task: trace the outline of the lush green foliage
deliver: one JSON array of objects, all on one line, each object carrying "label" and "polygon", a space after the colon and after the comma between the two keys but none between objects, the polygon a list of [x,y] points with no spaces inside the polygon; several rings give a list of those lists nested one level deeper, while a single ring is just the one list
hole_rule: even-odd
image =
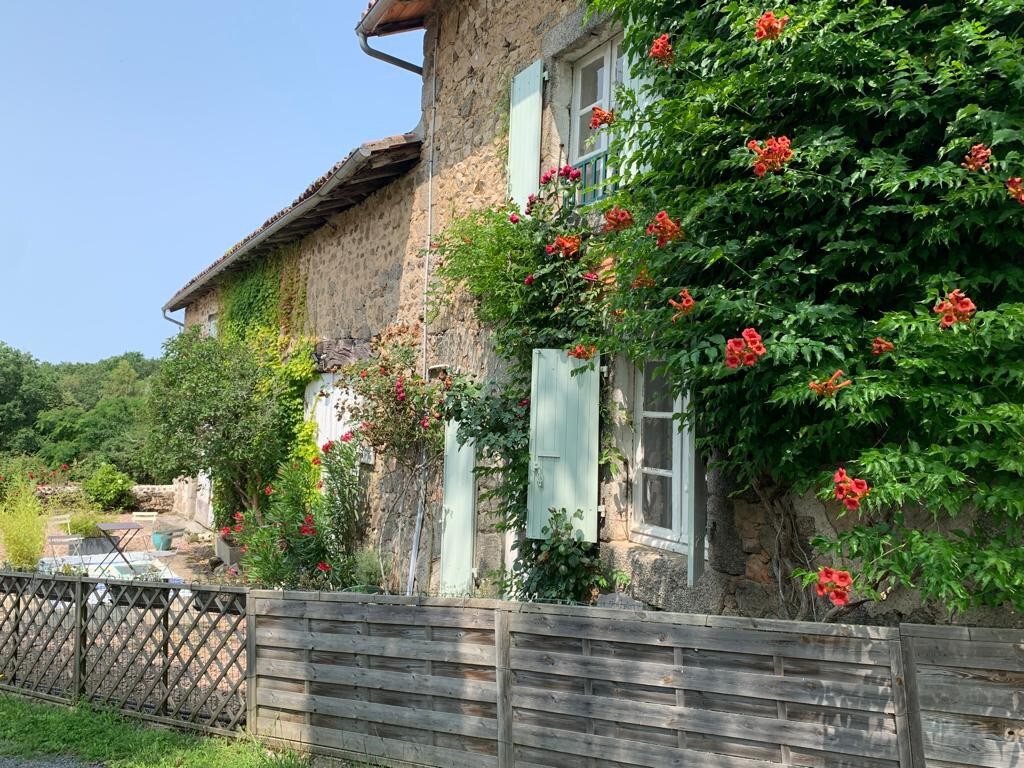
[{"label": "lush green foliage", "polygon": [[235,515],[233,526],[224,526],[220,534],[243,546],[242,564],[246,577],[253,583],[275,587],[334,589],[350,586],[367,577],[365,565],[357,554],[363,535],[358,453],[353,442],[326,443],[322,452],[313,462],[290,461],[281,466],[274,481],[263,489],[269,500],[262,511]]},{"label": "lush green foliage", "polygon": [[[464,290],[474,301],[475,316],[492,330],[496,351],[507,365],[503,379],[481,386],[463,378],[455,379],[446,399],[446,414],[460,422],[459,439],[474,440],[479,462],[476,472],[484,480],[480,497],[497,519],[496,529],[521,531],[525,526],[529,444],[530,383],[533,348],[574,348],[582,341],[600,334],[607,319],[606,254],[595,244],[592,229],[576,205],[578,182],[566,168],[547,171],[537,198],[523,212],[510,205],[475,212],[452,222],[439,239],[436,250],[441,261],[433,293],[435,314],[450,310],[451,299]],[[557,520],[549,542],[523,542],[511,571],[505,575],[506,586],[524,598],[590,600],[590,588],[596,584],[596,557],[588,545],[562,536]],[[553,569],[544,567],[549,558],[544,547],[565,555]],[[558,570],[572,561],[568,575]]]},{"label": "lush green foliage", "polygon": [[[607,589],[611,584],[600,558],[597,544],[589,545],[582,541],[582,532],[574,529],[573,518],[583,518],[582,510],[571,516],[562,509],[551,511],[548,523],[542,530],[546,538],[521,542],[516,560],[500,585],[503,592],[518,600],[533,601],[568,601],[582,603],[592,603],[603,588]],[[621,575],[616,574],[614,580],[622,581]]]},{"label": "lush green foliage", "polygon": [[[621,93],[616,127],[622,168],[647,169],[626,180],[618,200],[643,223],[661,208],[679,220],[689,239],[660,248],[639,226],[610,237],[620,285],[615,301],[623,316],[608,341],[637,359],[661,360],[678,391],[689,391],[701,448],[745,486],[822,488],[831,495],[830,474],[841,464],[871,483],[856,527],[822,549],[861,562],[856,588],[867,595],[896,583],[913,586],[954,608],[1007,602],[1024,609],[1021,526],[1024,515],[1024,363],[1020,328],[1024,318],[1023,207],[1007,194],[1006,178],[1024,175],[1024,2],[1017,0],[918,3],[829,0],[774,9],[791,17],[778,40],[754,38],[761,4],[716,0],[700,4],[639,0],[593,0],[593,6],[627,19],[626,46],[646,83],[637,99]],[[768,353],[751,365],[732,370],[723,364],[724,345],[746,327],[760,330]],[[972,320],[942,330],[931,306],[953,289],[962,289],[980,308]],[[793,157],[758,178],[747,141],[789,136]],[[807,386],[841,369],[854,384],[823,398]],[[961,162],[976,143],[992,147],[991,170],[962,168]],[[668,66],[647,56],[652,40],[668,33],[676,54]],[[682,317],[668,303],[684,288],[696,299],[696,310]],[[871,354],[875,336],[895,344],[889,353]],[[652,282],[625,290],[643,272]],[[919,507],[930,513],[917,522],[908,509]]]},{"label": "lush green foliage", "polygon": [[291,754],[275,755],[254,740],[206,738],[183,732],[144,726],[136,720],[123,718],[109,711],[94,710],[85,706],[70,708],[34,702],[13,695],[1,695],[0,700],[0,756],[31,759],[46,756],[73,756],[89,763],[101,763],[108,768],[268,768],[305,768],[307,761]]},{"label": "lush green foliage", "polygon": [[87,509],[83,509],[72,512],[69,517],[68,530],[71,535],[75,535],[85,537],[98,537],[102,535],[98,527],[99,523],[110,522],[114,519],[112,516],[102,514],[95,510]]},{"label": "lush green foliage", "polygon": [[264,488],[275,476],[279,465],[287,459],[302,416],[302,390],[312,364],[302,359],[296,367],[281,363],[280,340],[262,334],[246,341],[230,334],[204,338],[196,328],[167,340],[163,366],[153,381],[150,402],[153,425],[153,454],[163,471],[173,476],[210,472],[222,501],[218,508],[218,525],[228,524],[235,510],[259,511],[265,499]]},{"label": "lush green foliage", "polygon": [[141,482],[163,481],[169,479],[155,475],[145,450],[148,426],[144,417],[144,401],[149,379],[158,366],[158,361],[148,360],[135,352],[93,363],[42,364],[27,355],[0,343],[0,456],[33,455],[49,467],[69,464],[73,480],[83,478],[104,462],[111,463]]},{"label": "lush green foliage", "polygon": [[6,560],[13,568],[30,571],[35,569],[44,550],[46,518],[43,507],[35,493],[35,486],[28,482],[17,482],[0,503],[0,536],[6,556]]},{"label": "lush green foliage", "polygon": [[133,481],[129,476],[121,472],[111,464],[102,464],[95,471],[83,484],[83,490],[90,501],[105,510],[118,510],[131,507],[134,502],[134,497],[132,493]]}]

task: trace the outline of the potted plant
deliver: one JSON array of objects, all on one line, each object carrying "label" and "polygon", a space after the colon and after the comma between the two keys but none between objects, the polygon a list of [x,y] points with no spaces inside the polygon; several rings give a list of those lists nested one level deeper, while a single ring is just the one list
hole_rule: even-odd
[{"label": "potted plant", "polygon": [[239,527],[238,523],[234,529],[228,525],[220,528],[215,538],[215,556],[228,566],[235,566],[240,562],[242,554],[242,545],[234,538],[233,534]]},{"label": "potted plant", "polygon": [[107,554],[114,551],[114,543],[119,543],[120,537],[115,535],[109,539],[102,534],[98,527],[100,523],[112,521],[113,517],[102,515],[94,510],[82,510],[71,513],[68,524],[68,530],[71,535],[83,537],[78,547],[78,554],[83,555]]}]

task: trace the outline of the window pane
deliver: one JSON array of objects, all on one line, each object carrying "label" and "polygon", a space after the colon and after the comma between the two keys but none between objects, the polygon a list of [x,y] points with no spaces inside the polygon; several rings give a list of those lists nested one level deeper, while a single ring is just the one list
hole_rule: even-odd
[{"label": "window pane", "polygon": [[675,423],[672,418],[643,417],[641,437],[643,454],[643,467],[672,471],[672,446]]},{"label": "window pane", "polygon": [[600,148],[600,140],[596,141],[590,141],[595,132],[590,127],[591,114],[588,112],[579,116],[577,133],[578,139],[576,154],[578,158],[596,151]]},{"label": "window pane", "polygon": [[674,412],[674,399],[668,387],[667,381],[661,376],[655,376],[655,371],[661,363],[655,362],[647,362],[644,369],[644,410],[655,412]]},{"label": "window pane", "polygon": [[614,60],[614,69],[612,83],[612,90],[614,91],[615,86],[621,85],[624,81],[625,77],[625,54],[619,46],[615,46],[613,50]]},{"label": "window pane", "polygon": [[642,523],[672,530],[672,501],[671,497],[672,485],[672,478],[642,473],[641,505]]},{"label": "window pane", "polygon": [[580,82],[580,109],[585,109],[598,102],[603,101],[605,92],[605,69],[604,58],[602,57],[582,67]]}]

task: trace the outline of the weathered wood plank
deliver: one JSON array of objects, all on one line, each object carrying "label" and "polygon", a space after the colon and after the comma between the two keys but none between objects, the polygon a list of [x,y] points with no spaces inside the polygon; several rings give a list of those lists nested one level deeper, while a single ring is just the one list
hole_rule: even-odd
[{"label": "weathered wood plank", "polygon": [[465,643],[449,643],[322,633],[314,633],[261,628],[257,622],[257,645],[309,650],[357,653],[380,656],[486,665],[493,666],[495,657],[494,646]]},{"label": "weathered wood plank", "polygon": [[982,718],[969,718],[925,712],[921,716],[925,755],[927,760],[944,760],[988,768],[1009,768],[1024,765],[1024,743],[1018,740],[1020,721],[1009,722]]},{"label": "weathered wood plank", "polygon": [[257,669],[259,676],[289,678],[298,680],[337,684],[377,690],[388,690],[414,694],[422,693],[459,699],[493,703],[497,701],[496,683],[411,672],[393,672],[363,667],[260,659]]},{"label": "weathered wood plank", "polygon": [[629,619],[614,621],[540,614],[535,615],[513,614],[511,618],[511,631],[564,637],[597,639],[662,646],[719,650],[787,657],[842,661],[890,666],[889,646],[887,641],[796,633],[764,632],[742,629],[700,627],[642,622]]},{"label": "weathered wood plank", "polygon": [[405,761],[417,765],[430,766],[434,768],[497,768],[496,756],[473,752],[461,752],[446,748],[400,741],[363,734],[292,723],[286,723],[267,718],[260,718],[257,724],[258,734],[302,745],[317,752],[319,747],[339,749],[363,756],[377,756]]},{"label": "weathered wood plank", "polygon": [[918,665],[929,665],[1013,671],[1024,671],[1024,641],[1009,643],[978,641],[962,642],[931,638],[911,637],[908,642],[912,645]]},{"label": "weathered wood plank", "polygon": [[511,649],[512,669],[588,678],[596,678],[621,682],[738,695],[768,700],[781,698],[787,701],[811,704],[826,704],[840,708],[889,713],[894,711],[891,687],[823,681],[805,677],[786,677],[744,672],[729,672],[721,669],[709,670],[688,666],[681,667],[622,659],[591,657]]},{"label": "weathered wood plank", "polygon": [[497,739],[497,722],[491,719],[376,703],[353,699],[345,699],[308,694],[291,693],[264,689],[258,692],[257,699],[259,705],[310,714],[319,714],[470,736],[487,739]]},{"label": "weathered wood plank", "polygon": [[732,738],[803,747],[825,751],[885,759],[897,759],[896,735],[886,732],[872,732],[773,718],[738,715],[734,713],[645,703],[557,692],[517,692],[513,694],[513,706],[546,712],[553,712],[668,729],[683,729],[694,732]]},{"label": "weathered wood plank", "polygon": [[508,612],[498,608],[494,619],[495,633],[495,653],[498,739],[498,768],[514,768],[513,716],[513,674],[510,659],[510,643],[511,637]]},{"label": "weathered wood plank", "polygon": [[476,608],[387,605],[333,601],[322,601],[306,602],[294,600],[268,599],[255,600],[257,612],[262,616],[321,619],[349,622],[363,622],[383,624],[400,624],[414,626],[432,626],[477,629],[494,629],[494,611]]},{"label": "weathered wood plank", "polygon": [[539,726],[515,724],[514,738],[517,745],[530,746],[570,755],[582,755],[617,761],[628,765],[649,768],[732,768],[778,768],[777,762],[714,753],[603,736],[562,730],[555,730]]}]

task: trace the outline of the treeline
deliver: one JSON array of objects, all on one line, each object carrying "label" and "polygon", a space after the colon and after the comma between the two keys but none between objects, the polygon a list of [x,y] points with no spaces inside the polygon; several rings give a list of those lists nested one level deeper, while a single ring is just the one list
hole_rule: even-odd
[{"label": "treeline", "polygon": [[66,465],[72,479],[84,479],[102,464],[111,464],[141,483],[166,481],[148,460],[146,401],[151,379],[161,364],[134,351],[92,363],[45,363],[0,341],[0,474],[5,467],[38,465],[53,469]]}]

